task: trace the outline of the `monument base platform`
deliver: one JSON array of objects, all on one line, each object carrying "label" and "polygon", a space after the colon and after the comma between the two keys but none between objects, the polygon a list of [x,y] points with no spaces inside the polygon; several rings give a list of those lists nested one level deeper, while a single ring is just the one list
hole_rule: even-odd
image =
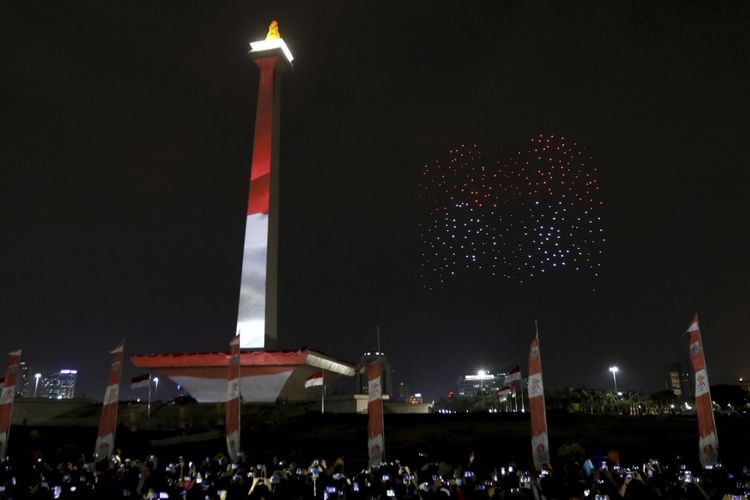
[{"label": "monument base platform", "polygon": [[[355,365],[334,359],[317,351],[303,348],[295,351],[245,351],[240,354],[241,374],[241,392],[244,402],[304,401],[310,399],[310,391],[304,388],[306,379],[322,369],[324,377],[339,376],[353,377],[356,372]],[[229,352],[209,352],[204,353],[154,354],[136,354],[131,356],[131,361],[136,367],[155,371],[179,384],[200,403],[221,402],[226,401]]]}]

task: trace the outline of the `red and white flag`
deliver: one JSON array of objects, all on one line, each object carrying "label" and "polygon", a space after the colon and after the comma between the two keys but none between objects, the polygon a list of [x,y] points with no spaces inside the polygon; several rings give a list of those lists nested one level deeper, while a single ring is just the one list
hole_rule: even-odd
[{"label": "red and white flag", "polygon": [[520,366],[516,365],[513,369],[511,369],[508,373],[505,379],[505,384],[511,384],[515,382],[521,382],[521,375]]},{"label": "red and white flag", "polygon": [[147,373],[131,378],[131,390],[139,389],[144,388],[148,388],[150,384],[151,380],[151,373]]},{"label": "red and white flag", "polygon": [[0,461],[4,460],[6,456],[14,401],[16,388],[17,375],[21,357],[21,349],[10,353],[7,373],[4,379],[0,395]]},{"label": "red and white flag", "polygon": [[307,378],[304,387],[308,388],[316,386],[322,386],[324,383],[324,376],[323,371],[319,371]]},{"label": "red and white flag", "polygon": [[716,430],[705,360],[697,314],[696,313],[687,331],[690,335],[689,348],[691,361],[695,374],[695,406],[699,430],[699,458],[702,466],[718,464],[718,441]]},{"label": "red and white flag", "polygon": [[384,443],[383,420],[381,369],[380,363],[377,360],[369,365],[368,370],[368,439],[369,467],[379,466],[382,462],[384,458]]},{"label": "red and white flag", "polygon": [[94,454],[96,460],[100,460],[108,458],[113,454],[114,450],[115,432],[117,421],[117,414],[119,402],[119,387],[121,374],[124,345],[124,339],[114,350],[110,351],[112,357],[99,425]]},{"label": "red and white flag", "polygon": [[531,343],[529,355],[529,366],[528,389],[529,405],[531,421],[531,442],[534,465],[537,470],[542,470],[543,466],[550,466],[550,459],[543,385],[540,351],[540,345],[538,337],[538,325],[535,320],[535,337]]},{"label": "red and white flag", "polygon": [[225,414],[225,430],[228,453],[231,460],[235,461],[238,456],[240,448],[240,416],[241,412],[240,399],[241,395],[240,386],[240,338],[237,334],[230,343],[230,356],[228,369],[226,409]]}]

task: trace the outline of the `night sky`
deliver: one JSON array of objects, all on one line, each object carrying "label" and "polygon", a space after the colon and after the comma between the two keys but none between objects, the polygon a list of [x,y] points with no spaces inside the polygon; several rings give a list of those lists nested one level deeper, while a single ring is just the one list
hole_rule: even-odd
[{"label": "night sky", "polygon": [[[25,359],[37,370],[79,368],[79,394],[101,399],[109,360],[107,351],[125,336],[127,354],[226,350],[235,328],[258,71],[247,56],[248,42],[264,38],[269,21],[275,18],[295,58],[293,72],[284,78],[281,131],[280,347],[310,347],[351,362],[375,345],[376,324],[382,330],[382,346],[402,381],[431,398],[446,393],[461,373],[525,366],[534,318],[539,320],[545,382],[550,389],[570,384],[610,387],[609,365],[619,365],[618,386],[652,391],[663,388],[669,363],[688,358],[686,329],[694,311],[699,313],[712,384],[749,377],[750,237],[748,182],[750,159],[750,6],[745,2],[576,1],[547,3],[498,1],[475,2],[225,2],[218,6],[195,2],[29,2],[4,7],[0,20],[2,55],[0,142],[2,173],[0,185],[0,309],[1,353],[23,345]],[[587,152],[586,168],[596,169],[598,224],[606,241],[596,243],[597,274],[558,269],[524,280],[495,275],[474,266],[456,266],[452,280],[425,287],[422,231],[430,216],[422,191],[425,166],[449,161],[452,150],[463,147],[481,152],[492,167],[528,149],[530,137],[568,137]],[[123,379],[141,373],[127,362]]]}]

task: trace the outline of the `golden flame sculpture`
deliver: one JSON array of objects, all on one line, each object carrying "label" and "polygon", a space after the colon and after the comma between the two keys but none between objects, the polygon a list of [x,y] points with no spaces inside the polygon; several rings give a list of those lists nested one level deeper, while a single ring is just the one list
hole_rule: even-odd
[{"label": "golden flame sculpture", "polygon": [[266,38],[266,40],[274,39],[278,39],[281,38],[278,22],[276,20],[272,20],[269,26],[268,31]]}]

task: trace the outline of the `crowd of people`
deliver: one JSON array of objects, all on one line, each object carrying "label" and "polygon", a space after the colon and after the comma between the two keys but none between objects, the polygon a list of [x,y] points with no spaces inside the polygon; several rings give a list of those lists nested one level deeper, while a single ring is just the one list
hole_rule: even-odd
[{"label": "crowd of people", "polygon": [[513,463],[498,465],[486,463],[472,454],[463,464],[455,465],[434,461],[423,453],[409,465],[397,460],[362,470],[353,470],[342,457],[330,462],[320,458],[304,464],[274,459],[264,463],[251,463],[242,456],[233,462],[220,453],[194,461],[184,456],[165,463],[152,454],[140,460],[123,458],[116,454],[107,460],[88,462],[50,464],[42,458],[19,462],[9,459],[3,463],[0,473],[0,499],[183,499],[187,500],[280,499],[309,499],[332,500],[355,499],[457,499],[461,500],[523,498],[539,500],[566,499],[708,499],[736,500],[750,498],[750,472],[747,467],[736,469],[725,467],[690,468],[678,458],[668,464],[655,460],[627,466],[604,457],[584,458],[581,453],[559,454],[554,467],[541,470],[521,470]]}]

